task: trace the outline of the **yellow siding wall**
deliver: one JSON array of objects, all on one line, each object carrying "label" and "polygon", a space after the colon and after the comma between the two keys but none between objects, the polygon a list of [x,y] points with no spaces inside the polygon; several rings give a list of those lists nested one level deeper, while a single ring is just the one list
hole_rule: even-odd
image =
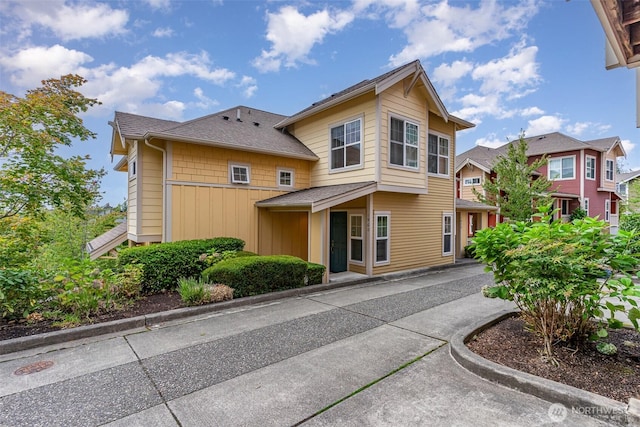
[{"label": "yellow siding wall", "polygon": [[229,175],[229,162],[250,165],[250,187],[277,188],[277,168],[294,169],[294,185],[295,189],[309,188],[309,161],[227,149],[201,145],[182,143],[172,143],[172,162],[171,175],[169,179],[182,182],[188,182],[225,185],[230,184]]},{"label": "yellow siding wall", "polygon": [[243,239],[246,243],[245,249],[254,252],[259,252],[258,243],[258,208],[254,206],[257,201],[276,196],[283,193],[272,190],[263,190],[243,188],[224,188],[207,186],[179,185],[171,185],[172,204],[170,221],[172,241],[218,237],[234,237]]},{"label": "yellow siding wall", "polygon": [[443,198],[434,198],[430,195],[418,195],[380,192],[374,194],[374,214],[383,211],[390,211],[390,265],[374,266],[373,272],[375,275],[391,272],[453,263],[454,259],[453,255],[447,256],[442,256],[442,247],[443,213],[453,213],[453,201],[450,202]]},{"label": "yellow siding wall", "polygon": [[[321,159],[311,166],[311,178],[312,186],[317,186],[370,181],[375,180],[376,128],[376,99],[374,93],[369,93],[326,111],[319,113],[308,119],[303,119],[288,130],[314,152]],[[362,116],[364,140],[363,147],[363,168],[339,172],[330,172],[330,127]]]},{"label": "yellow siding wall", "polygon": [[[138,178],[136,177],[128,179],[128,187],[127,210],[128,233],[135,235],[138,233],[137,226],[137,187]],[[138,143],[134,144],[128,145],[128,162],[130,163],[137,162],[137,154],[135,145]]]},{"label": "yellow siding wall", "polygon": [[[385,185],[404,186],[416,188],[425,188],[426,182],[427,130],[427,112],[426,93],[421,85],[414,88],[405,99],[404,94],[404,82],[400,82],[385,91],[380,95],[381,114],[380,119],[380,136],[381,184]],[[390,120],[391,116],[411,121],[419,126],[419,170],[413,170],[390,164],[389,160]]]},{"label": "yellow siding wall", "polygon": [[[466,200],[477,201],[477,197],[473,192],[474,187],[478,192],[483,193],[483,189],[482,186],[487,178],[487,174],[483,171],[479,169],[474,167],[473,171],[468,165],[463,168],[459,171],[460,185],[460,198]],[[464,186],[464,178],[474,178],[479,177],[481,181],[479,185],[474,185]]]},{"label": "yellow siding wall", "polygon": [[145,235],[162,236],[162,204],[163,200],[162,187],[163,173],[162,152],[139,143],[139,149],[142,153],[139,165],[139,172],[142,176],[142,181],[140,187],[142,197],[140,217],[141,221],[141,229],[138,235]]},{"label": "yellow siding wall", "polygon": [[323,252],[325,235],[326,235],[327,229],[326,219],[327,211],[323,211],[310,214],[310,221],[311,221],[309,237],[309,248],[310,248],[308,261],[320,264],[325,264],[325,257]]},{"label": "yellow siding wall", "polygon": [[261,255],[277,255],[281,254],[297,256],[305,260],[308,259],[308,212],[297,212],[269,211],[264,209],[260,211],[259,226],[259,248],[258,253]]}]

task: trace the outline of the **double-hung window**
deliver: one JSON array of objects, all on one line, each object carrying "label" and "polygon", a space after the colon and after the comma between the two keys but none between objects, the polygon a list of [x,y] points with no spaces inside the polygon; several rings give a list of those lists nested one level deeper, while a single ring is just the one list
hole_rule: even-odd
[{"label": "double-hung window", "polygon": [[575,156],[568,156],[570,157],[553,158],[549,159],[548,166],[548,179],[553,180],[560,180],[571,179],[575,178]]},{"label": "double-hung window", "polygon": [[331,153],[330,166],[331,170],[337,170],[361,165],[362,159],[362,119],[357,119],[331,128],[330,132],[331,144]]},{"label": "double-hung window", "polygon": [[585,167],[585,175],[586,179],[593,180],[595,180],[596,168],[596,158],[591,156],[586,156],[585,161],[586,162]]},{"label": "double-hung window", "polygon": [[390,262],[389,221],[391,216],[387,213],[377,213],[375,217],[376,230],[375,234],[376,238],[375,243],[375,264],[386,264]]},{"label": "double-hung window", "polygon": [[613,181],[614,179],[614,161],[612,160],[607,159],[606,162],[606,172],[605,179],[608,181]]},{"label": "double-hung window", "polygon": [[479,177],[474,177],[470,178],[464,178],[463,184],[465,185],[463,186],[471,186],[480,185],[481,181],[481,178]]},{"label": "double-hung window", "polygon": [[449,175],[449,139],[445,137],[433,134],[428,134],[428,173],[440,175]]},{"label": "double-hung window", "polygon": [[448,213],[443,214],[443,242],[442,251],[443,255],[451,255],[453,251],[453,215]]},{"label": "double-hung window", "polygon": [[605,210],[604,215],[604,220],[607,222],[611,221],[610,220],[610,201],[608,198],[606,201],[605,199],[604,210]]},{"label": "double-hung window", "polygon": [[350,260],[357,263],[361,263],[364,261],[363,244],[363,215],[350,215]]},{"label": "double-hung window", "polygon": [[404,120],[392,117],[390,121],[390,163],[394,165],[402,166],[410,168],[418,169],[419,147],[419,129],[418,125]]}]

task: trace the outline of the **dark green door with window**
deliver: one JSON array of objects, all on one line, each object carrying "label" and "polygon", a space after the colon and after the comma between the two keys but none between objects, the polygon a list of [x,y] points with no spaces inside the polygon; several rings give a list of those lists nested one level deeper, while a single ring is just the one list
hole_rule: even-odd
[{"label": "dark green door with window", "polygon": [[347,271],[347,212],[331,212],[330,217],[330,272],[335,273]]}]

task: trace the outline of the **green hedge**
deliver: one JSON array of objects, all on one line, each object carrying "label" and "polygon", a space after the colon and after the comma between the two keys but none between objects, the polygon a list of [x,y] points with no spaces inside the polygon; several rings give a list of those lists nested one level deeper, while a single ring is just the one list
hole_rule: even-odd
[{"label": "green hedge", "polygon": [[310,285],[321,284],[323,280],[324,273],[326,268],[324,265],[308,262],[307,265],[307,277],[308,281],[307,284]]},{"label": "green hedge", "polygon": [[234,297],[241,297],[261,294],[288,289],[303,287],[305,276],[307,272],[307,262],[297,257],[285,255],[275,255],[271,256],[250,256],[234,258],[222,261],[215,265],[206,269],[202,274],[203,278],[210,283],[217,283],[227,285],[234,289]]},{"label": "green hedge", "polygon": [[213,249],[220,252],[228,250],[242,251],[245,243],[242,239],[223,237],[210,239],[181,241],[128,248],[121,251],[118,257],[118,264],[122,266],[135,263],[143,266],[142,289],[143,293],[152,293],[164,290],[174,290],[177,286],[180,277],[198,277],[205,268],[204,262],[199,259],[201,255]]}]

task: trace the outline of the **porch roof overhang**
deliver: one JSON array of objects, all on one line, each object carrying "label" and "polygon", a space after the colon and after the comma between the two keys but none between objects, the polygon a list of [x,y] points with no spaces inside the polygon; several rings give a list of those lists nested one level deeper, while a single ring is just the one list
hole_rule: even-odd
[{"label": "porch roof overhang", "polygon": [[497,211],[498,209],[497,207],[484,204],[480,202],[463,199],[456,199],[456,210],[465,211]]},{"label": "porch roof overhang", "polygon": [[551,194],[550,192],[550,196],[554,198],[573,199],[579,199],[581,195],[577,194],[569,193],[556,192],[552,192]]},{"label": "porch roof overhang", "polygon": [[127,240],[128,236],[127,231],[127,222],[125,221],[87,243],[86,250],[89,255],[91,260],[94,260],[118,246]]},{"label": "porch roof overhang", "polygon": [[262,208],[280,208],[287,209],[298,208],[309,209],[313,213],[371,194],[377,190],[377,183],[373,181],[315,187],[297,191],[256,202],[256,206]]}]

